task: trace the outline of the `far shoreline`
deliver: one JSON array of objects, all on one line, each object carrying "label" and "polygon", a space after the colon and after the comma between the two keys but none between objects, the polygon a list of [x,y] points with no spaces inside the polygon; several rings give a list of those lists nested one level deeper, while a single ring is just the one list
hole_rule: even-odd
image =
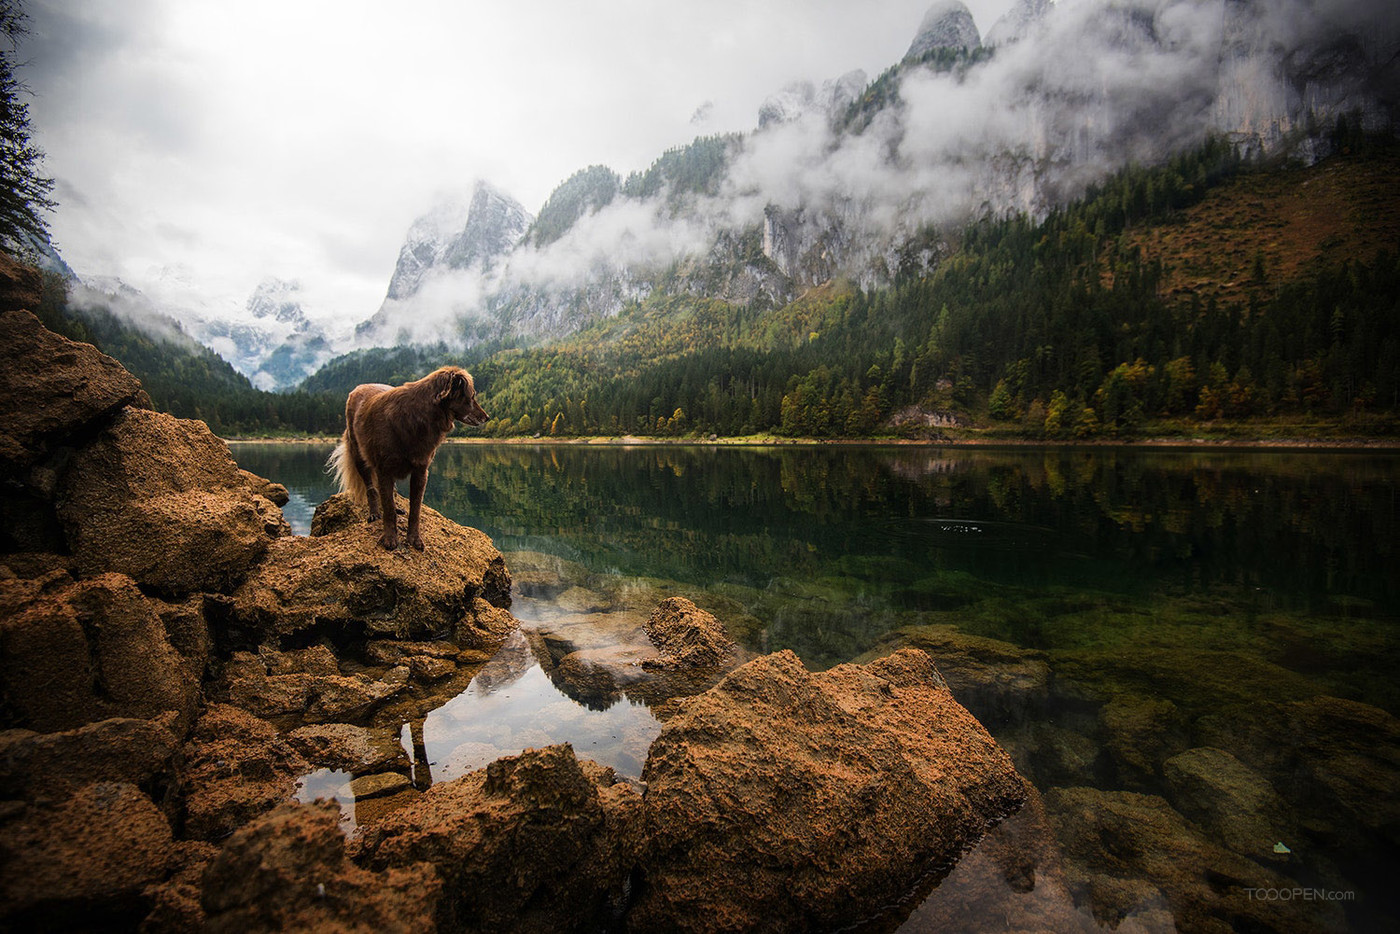
[{"label": "far shoreline", "polygon": [[[529,445],[618,447],[669,446],[754,448],[781,447],[1034,448],[1138,448],[1200,450],[1227,449],[1342,452],[1349,451],[1400,451],[1400,439],[1364,437],[1332,438],[1200,438],[1076,439],[980,438],[913,439],[893,438],[858,438],[826,439],[759,436],[698,438],[663,438],[626,436],[528,437],[494,438],[450,435],[444,443],[455,445]],[[248,436],[224,438],[228,444],[305,444],[332,445],[339,442],[340,436],[309,436]]]}]

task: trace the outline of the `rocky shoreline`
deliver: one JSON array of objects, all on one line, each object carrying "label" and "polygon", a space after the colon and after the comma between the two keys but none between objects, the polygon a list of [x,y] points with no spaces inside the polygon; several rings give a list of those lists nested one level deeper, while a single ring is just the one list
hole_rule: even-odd
[{"label": "rocky shoreline", "polygon": [[[237,468],[226,445],[202,424],[154,413],[134,377],[95,349],[49,333],[26,311],[0,314],[5,410],[0,413],[0,725],[0,926],[6,929],[188,931],[320,929],[380,931],[625,930],[820,930],[868,921],[948,867],[1031,794],[1007,754],[952,695],[930,656],[918,648],[812,675],[792,653],[748,657],[709,614],[680,597],[661,602],[622,649],[590,646],[564,625],[526,640],[543,668],[578,696],[637,696],[663,721],[638,782],[557,745],[507,756],[452,780],[433,783],[393,727],[408,727],[462,691],[517,631],[510,570],[488,537],[424,509],[425,552],[383,552],[353,506],[337,495],[318,507],[310,536],[293,536],[280,512],[286,490]],[[333,806],[295,802],[296,781],[318,767],[351,773],[359,832],[347,842]]]}]

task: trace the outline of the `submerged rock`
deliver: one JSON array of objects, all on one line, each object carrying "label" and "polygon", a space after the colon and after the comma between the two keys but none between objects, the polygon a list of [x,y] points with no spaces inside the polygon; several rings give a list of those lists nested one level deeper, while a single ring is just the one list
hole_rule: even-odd
[{"label": "submerged rock", "polygon": [[461,526],[426,506],[422,514],[422,533],[428,548],[423,552],[386,552],[377,545],[377,534],[351,506],[347,495],[336,494],[319,507],[311,538],[288,538],[273,542],[266,557],[234,593],[231,608],[232,623],[250,633],[250,641],[276,641],[304,631],[400,639],[449,638],[470,646],[498,644],[515,623],[505,610],[510,604],[510,577],[501,556],[485,533]]},{"label": "submerged rock", "polygon": [[1088,788],[1058,788],[1045,794],[1046,809],[1066,859],[1066,872],[1073,885],[1087,894],[1097,923],[1115,928],[1128,919],[1169,906],[1177,930],[1250,930],[1273,931],[1346,929],[1340,904],[1333,902],[1253,898],[1251,889],[1291,890],[1297,883],[1206,839],[1162,798],[1153,795]]},{"label": "submerged rock", "polygon": [[908,649],[864,666],[847,665],[810,675],[791,651],[761,657],[735,670],[707,693],[683,700],[653,745],[645,769],[648,844],[643,858],[644,885],[630,920],[636,930],[816,930],[855,923],[896,902],[935,866],[951,861],[1024,801],[1028,790],[1004,751],[952,696],[926,653]]},{"label": "submerged rock", "polygon": [[442,929],[457,931],[563,931],[595,929],[620,900],[639,849],[642,799],[630,785],[615,782],[612,770],[576,758],[571,747],[563,744],[499,759],[485,768],[430,788],[419,800],[366,829],[350,847],[358,864],[380,871],[429,862],[436,866],[444,886],[438,920]]},{"label": "submerged rock", "polygon": [[1284,862],[1287,857],[1274,851],[1275,842],[1286,840],[1298,840],[1297,829],[1286,803],[1263,775],[1245,765],[1226,750],[1199,746],[1164,761],[1163,772],[1172,792],[1172,801],[1178,810],[1212,832],[1214,838],[1233,851],[1257,860]]}]

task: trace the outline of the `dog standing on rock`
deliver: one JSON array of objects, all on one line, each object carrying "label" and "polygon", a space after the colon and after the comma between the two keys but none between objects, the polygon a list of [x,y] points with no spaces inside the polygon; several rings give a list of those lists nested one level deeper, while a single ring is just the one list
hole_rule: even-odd
[{"label": "dog standing on rock", "polygon": [[399,541],[394,498],[394,482],[406,476],[410,479],[407,543],[418,551],[425,549],[419,529],[421,506],[429,466],[437,449],[457,422],[476,427],[490,418],[478,403],[472,375],[459,367],[447,366],[397,388],[382,384],[361,384],[351,391],[346,402],[346,427],[340,443],[328,458],[327,469],[335,475],[341,492],[349,492],[354,501],[366,503],[370,524],[383,519],[383,532],[378,543],[387,550],[396,550]]}]

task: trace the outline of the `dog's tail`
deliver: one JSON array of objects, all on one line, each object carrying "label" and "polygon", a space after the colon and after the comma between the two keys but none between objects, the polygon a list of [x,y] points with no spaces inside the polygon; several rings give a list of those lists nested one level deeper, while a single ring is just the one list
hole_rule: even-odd
[{"label": "dog's tail", "polygon": [[367,503],[368,495],[365,483],[355,463],[354,441],[347,427],[340,442],[327,458],[326,471],[334,477],[340,491],[349,493],[353,502],[363,505]]}]

